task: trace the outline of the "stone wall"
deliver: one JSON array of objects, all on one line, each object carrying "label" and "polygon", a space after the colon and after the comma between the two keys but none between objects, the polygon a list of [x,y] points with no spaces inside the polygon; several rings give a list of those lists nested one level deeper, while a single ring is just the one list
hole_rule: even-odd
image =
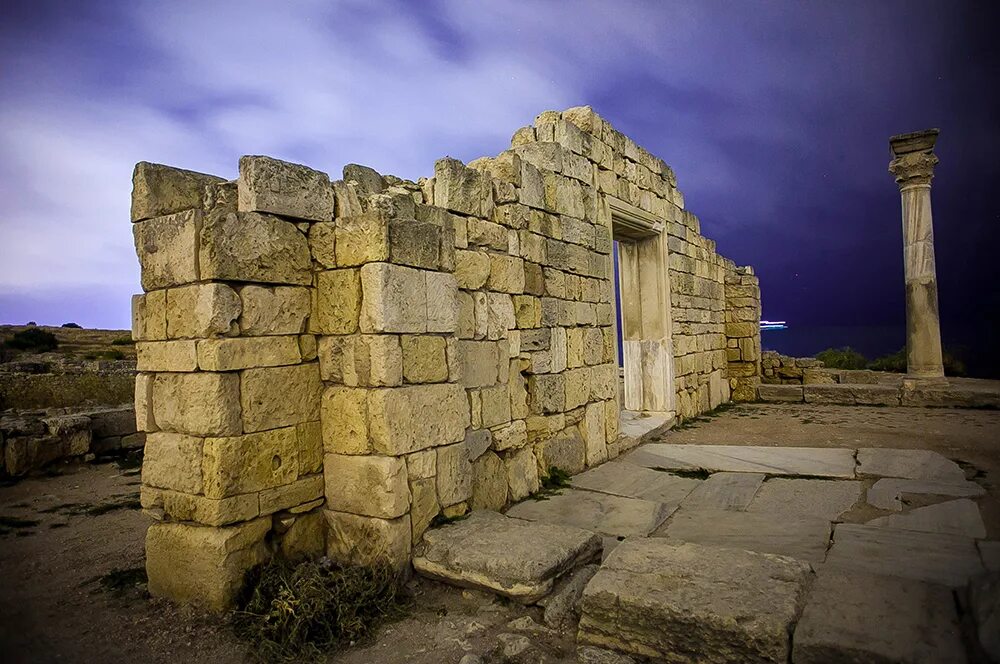
[{"label": "stone wall", "polygon": [[[290,556],[324,552],[335,560],[356,563],[384,559],[405,566],[413,545],[437,516],[456,517],[472,509],[500,509],[535,492],[553,466],[574,474],[620,453],[612,242],[618,232],[611,202],[631,216],[650,216],[663,232],[651,247],[673,248],[668,266],[641,279],[672,284],[664,303],[647,303],[640,322],[663,338],[642,339],[637,352],[651,354],[643,390],[675,392],[678,413],[691,416],[728,400],[725,277],[735,266],[718,256],[685,210],[672,171],[585,107],[544,114],[514,134],[511,150],[466,164],[446,157],[435,164],[434,177],[411,182],[349,164],[338,182],[317,171],[265,157],[242,157],[237,182],[141,162],[134,175],[133,226],[145,293],[134,300],[139,376],[136,386],[137,419],[148,435],[142,503],[158,519],[146,538],[150,591],[219,608],[230,602],[244,570],[278,550]],[[656,355],[666,342],[666,360]]]},{"label": "stone wall", "polygon": [[726,321],[726,348],[728,375],[733,401],[742,402],[754,401],[757,397],[757,388],[761,381],[761,337],[760,333],[761,305],[759,282],[750,267],[737,268],[730,266],[725,277]]},{"label": "stone wall", "polygon": [[135,362],[130,360],[78,360],[70,358],[4,362],[0,364],[0,411],[9,410],[38,409],[114,405],[131,402],[134,392]]},{"label": "stone wall", "polygon": [[853,370],[825,368],[823,362],[815,358],[798,358],[782,355],[774,351],[765,351],[762,355],[762,366],[761,379],[764,384],[790,384],[794,385],[811,384],[875,384],[893,382],[893,375],[864,369]]}]

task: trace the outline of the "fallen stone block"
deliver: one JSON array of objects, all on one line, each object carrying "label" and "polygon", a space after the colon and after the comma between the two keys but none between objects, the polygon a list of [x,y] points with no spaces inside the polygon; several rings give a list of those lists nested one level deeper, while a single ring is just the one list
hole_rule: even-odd
[{"label": "fallen stone block", "polygon": [[424,532],[424,540],[414,551],[413,566],[419,574],[460,586],[486,590],[529,604],[545,596],[552,590],[555,580],[567,572],[600,556],[601,540],[597,535],[577,528],[525,522],[493,512],[476,511],[463,520]]},{"label": "fallen stone block", "polygon": [[707,547],[689,543],[674,544],[658,539],[638,539],[625,541],[610,554],[583,593],[578,642],[663,661],[678,662],[789,662],[791,628],[802,607],[811,574],[809,564],[783,557],[725,548]]},{"label": "fallen stone block", "polygon": [[600,534],[621,537],[648,535],[665,521],[677,507],[673,505],[579,490],[564,490],[557,494],[538,501],[531,500],[520,503],[510,508],[507,513],[511,517],[584,529]]}]

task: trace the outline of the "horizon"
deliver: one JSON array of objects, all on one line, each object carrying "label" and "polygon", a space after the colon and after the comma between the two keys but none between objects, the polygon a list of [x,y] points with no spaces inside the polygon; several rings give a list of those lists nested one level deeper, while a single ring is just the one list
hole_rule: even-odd
[{"label": "horizon", "polygon": [[986,192],[1000,169],[993,158],[1000,141],[993,100],[982,92],[997,69],[997,47],[990,42],[988,9],[927,2],[854,3],[834,6],[765,3],[748,8],[725,3],[622,3],[612,16],[597,2],[579,4],[571,24],[556,4],[519,2],[473,7],[465,3],[298,3],[295,12],[265,3],[109,3],[95,7],[46,2],[7,2],[3,9],[0,84],[6,104],[0,110],[0,324],[76,324],[107,329],[129,328],[131,293],[141,292],[128,215],[132,165],[145,159],[232,178],[241,154],[266,154],[323,170],[339,180],[342,165],[357,162],[408,179],[432,174],[434,160],[449,154],[466,162],[506,150],[511,134],[543,111],[586,104],[674,169],[686,203],[723,254],[760,275],[765,318],[787,320],[792,327],[896,325],[904,333],[902,249],[898,190],[887,170],[889,136],[939,126],[933,197],[942,328],[945,338],[977,335],[976,354],[995,354],[1000,300],[993,281],[992,248],[1000,207]]}]

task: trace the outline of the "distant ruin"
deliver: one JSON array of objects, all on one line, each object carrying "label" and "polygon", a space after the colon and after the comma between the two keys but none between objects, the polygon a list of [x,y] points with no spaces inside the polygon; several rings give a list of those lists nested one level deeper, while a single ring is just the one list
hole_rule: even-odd
[{"label": "distant ruin", "polygon": [[[382,557],[404,566],[431,521],[477,509],[498,510],[535,492],[552,466],[573,474],[613,458],[635,444],[638,434],[734,401],[755,400],[760,379],[760,292],[754,272],[720,256],[685,205],[672,170],[585,106],[541,115],[514,134],[510,151],[464,164],[449,157],[436,162],[433,177],[410,182],[350,164],[335,183],[323,172],[261,156],[242,157],[236,182],[144,162],[136,165],[131,215],[144,292],[133,299],[133,331],[137,344],[136,412],[140,430],[147,433],[141,504],[156,520],[146,538],[150,592],[219,609],[229,606],[246,570],[276,553],[295,558],[321,555],[358,564]],[[621,311],[616,305],[616,252]]]}]

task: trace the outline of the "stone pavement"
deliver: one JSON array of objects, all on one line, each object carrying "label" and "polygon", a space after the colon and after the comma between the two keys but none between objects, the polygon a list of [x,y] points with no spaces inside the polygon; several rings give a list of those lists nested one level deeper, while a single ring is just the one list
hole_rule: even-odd
[{"label": "stone pavement", "polygon": [[[968,587],[993,589],[988,601],[976,600],[986,613],[996,610],[996,582],[982,581],[998,571],[998,542],[989,540],[975,499],[985,492],[958,464],[933,451],[864,448],[844,449],[651,443],[572,478],[572,485],[557,494],[516,504],[507,511],[508,521],[577,529],[603,536],[603,563],[583,593],[578,641],[660,661],[763,661],[828,662],[833,661],[966,662],[956,602],[969,595]],[[493,547],[491,555],[504,559],[506,547]],[[564,552],[562,558],[579,558],[579,552]]]}]

